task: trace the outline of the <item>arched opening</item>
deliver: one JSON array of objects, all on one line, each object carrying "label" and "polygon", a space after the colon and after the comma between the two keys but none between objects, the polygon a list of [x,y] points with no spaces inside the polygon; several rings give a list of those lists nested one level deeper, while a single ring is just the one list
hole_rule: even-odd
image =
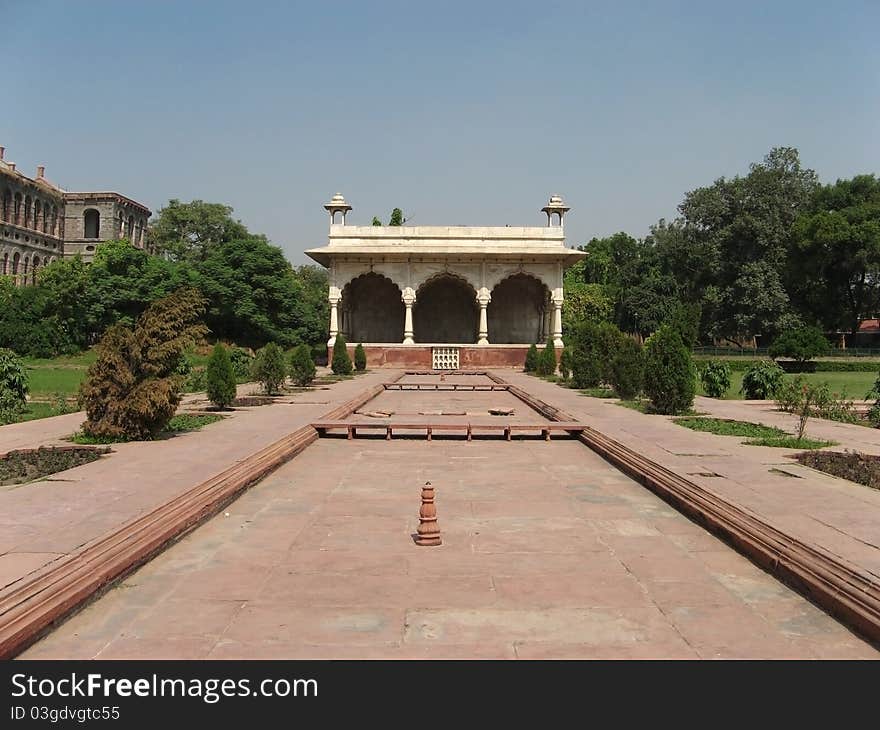
[{"label": "arched opening", "polygon": [[9,254],[4,252],[2,260],[2,275],[8,275]]},{"label": "arched opening", "polygon": [[390,279],[371,271],[354,279],[345,286],[342,293],[340,329],[351,343],[400,343],[403,339],[405,308],[401,298],[401,291]]},{"label": "arched opening", "polygon": [[28,272],[29,264],[29,257],[25,256],[23,260],[22,274],[26,280]]},{"label": "arched opening", "polygon": [[18,273],[20,258],[20,253],[16,252],[13,256],[12,263],[12,272],[11,270],[12,275],[17,275]]},{"label": "arched opening", "polygon": [[99,211],[93,209],[89,209],[84,212],[84,238],[98,238],[100,227],[100,216]]},{"label": "arched opening", "polygon": [[545,285],[535,277],[522,273],[518,273],[503,280],[493,289],[487,311],[489,343],[498,344],[529,344],[543,341],[545,337],[544,328],[545,313],[547,312],[548,291]]},{"label": "arched opening", "polygon": [[126,230],[128,235],[126,236],[131,243],[134,244],[134,216],[129,216]]},{"label": "arched opening", "polygon": [[39,257],[34,256],[32,263],[32,272],[31,279],[34,286],[37,282],[37,271],[40,265],[40,261]]},{"label": "arched opening", "polygon": [[12,198],[10,190],[6,189],[3,194],[2,205],[3,208],[2,213],[3,213],[2,220],[7,223],[11,222],[12,212]]},{"label": "arched opening", "polygon": [[448,273],[444,273],[428,280],[418,290],[413,311],[415,341],[421,343],[476,343],[479,313],[475,289],[463,279]]},{"label": "arched opening", "polygon": [[31,215],[32,209],[32,202],[30,196],[26,196],[24,204],[24,222],[23,224],[25,228],[30,228],[32,223]]},{"label": "arched opening", "polygon": [[20,226],[21,224],[22,202],[23,204],[21,193],[16,193],[14,197],[14,209],[13,216],[14,224]]}]

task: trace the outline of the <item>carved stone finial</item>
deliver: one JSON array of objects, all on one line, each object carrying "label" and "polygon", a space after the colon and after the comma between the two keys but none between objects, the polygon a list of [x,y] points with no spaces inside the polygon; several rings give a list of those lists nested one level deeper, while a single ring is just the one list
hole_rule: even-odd
[{"label": "carved stone finial", "polygon": [[434,488],[429,480],[422,489],[421,498],[421,505],[419,513],[420,524],[417,530],[416,544],[422,546],[436,546],[441,544],[440,530],[437,521]]}]

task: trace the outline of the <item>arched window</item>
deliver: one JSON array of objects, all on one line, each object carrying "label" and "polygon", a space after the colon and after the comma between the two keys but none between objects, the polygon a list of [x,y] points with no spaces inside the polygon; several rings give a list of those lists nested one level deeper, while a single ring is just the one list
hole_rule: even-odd
[{"label": "arched window", "polygon": [[40,200],[34,200],[34,209],[33,228],[36,230],[40,230],[42,222],[41,218],[42,216],[42,208]]},{"label": "arched window", "polygon": [[23,203],[21,193],[16,193],[14,199],[14,208],[13,221],[15,225],[21,225],[22,203]]},{"label": "arched window", "polygon": [[128,239],[133,245],[134,241],[134,217],[129,215],[127,223],[127,237]]},{"label": "arched window", "polygon": [[28,273],[29,259],[29,257],[25,256],[23,260],[23,263],[22,274],[26,277]]},{"label": "arched window", "polygon": [[32,262],[32,275],[31,279],[34,286],[37,282],[37,271],[39,267],[40,263],[40,258],[35,256]]},{"label": "arched window", "polygon": [[100,216],[99,211],[93,209],[89,209],[84,212],[84,238],[98,238],[100,229]]},{"label": "arched window", "polygon": [[7,275],[8,271],[8,263],[9,257],[8,253],[4,253],[2,261],[2,275]]},{"label": "arched window", "polygon": [[44,234],[49,232],[49,221],[51,213],[50,205],[47,202],[43,207],[42,231]]},{"label": "arched window", "polygon": [[32,202],[30,196],[26,196],[24,206],[24,227],[29,228],[31,227],[32,217],[31,219],[32,206]]},{"label": "arched window", "polygon": [[13,256],[12,265],[12,272],[11,270],[12,275],[17,275],[19,267],[20,255],[17,251]]},{"label": "arched window", "polygon": [[6,189],[3,194],[2,203],[2,220],[7,223],[11,221],[12,211],[12,199],[10,191]]}]

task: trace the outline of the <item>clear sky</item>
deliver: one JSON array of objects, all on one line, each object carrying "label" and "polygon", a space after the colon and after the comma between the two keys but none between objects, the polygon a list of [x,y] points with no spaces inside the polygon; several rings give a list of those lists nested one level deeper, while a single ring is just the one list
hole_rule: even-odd
[{"label": "clear sky", "polygon": [[880,169],[880,4],[877,0],[725,2],[704,1],[514,2],[425,2],[109,0],[0,0],[2,104],[0,139],[9,159],[30,175],[43,163],[50,179],[70,190],[114,189],[158,209],[171,197],[227,203],[250,229],[267,234],[297,264],[304,262],[303,249],[325,244],[328,220],[321,206],[339,190],[355,208],[348,221],[366,224],[400,206],[416,225],[541,225],[548,195],[559,192],[573,208],[565,223],[570,246],[620,230],[642,237],[657,218],[673,218],[684,191],[744,171],[774,146],[795,146],[824,182]]}]

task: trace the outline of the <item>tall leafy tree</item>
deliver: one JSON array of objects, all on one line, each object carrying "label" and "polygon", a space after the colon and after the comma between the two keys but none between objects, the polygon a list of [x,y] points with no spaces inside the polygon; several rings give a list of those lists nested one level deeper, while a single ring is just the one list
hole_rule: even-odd
[{"label": "tall leafy tree", "polygon": [[880,181],[873,175],[859,175],[851,179],[838,181],[817,190],[810,209],[797,222],[792,246],[789,284],[795,299],[807,318],[832,330],[840,329],[855,333],[862,319],[876,315],[880,309]]},{"label": "tall leafy tree", "polygon": [[173,198],[165,207],[158,211],[156,220],[149,227],[148,245],[157,253],[174,260],[199,261],[205,260],[214,247],[233,240],[247,238],[250,234],[241,222],[232,218],[232,208],[227,205],[196,200],[186,203]]}]

